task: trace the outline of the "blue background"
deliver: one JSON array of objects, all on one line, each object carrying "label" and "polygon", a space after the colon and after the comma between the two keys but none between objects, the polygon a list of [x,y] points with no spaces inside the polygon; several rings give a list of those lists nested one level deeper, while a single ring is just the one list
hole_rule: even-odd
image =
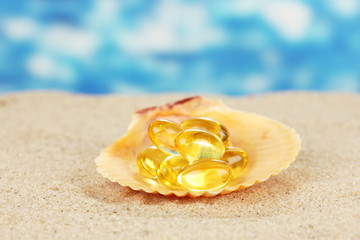
[{"label": "blue background", "polygon": [[360,92],[360,0],[331,0],[303,1],[281,0],[175,1],[171,0],[157,1],[144,0],[128,1],[105,0],[89,1],[80,0],[44,1],[36,1],[0,0],[0,92],[34,89],[55,89],[86,93],[125,93],[129,94],[165,92],[207,92],[233,95],[252,94],[283,90],[328,90]]}]

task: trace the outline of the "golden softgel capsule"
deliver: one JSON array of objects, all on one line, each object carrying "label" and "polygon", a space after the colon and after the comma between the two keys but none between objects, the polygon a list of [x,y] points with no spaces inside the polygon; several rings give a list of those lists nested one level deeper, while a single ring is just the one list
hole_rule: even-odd
[{"label": "golden softgel capsule", "polygon": [[169,155],[160,150],[154,146],[150,146],[139,153],[137,159],[137,166],[140,173],[144,176],[150,178],[156,178],[157,174],[156,172],[161,162],[165,160]]},{"label": "golden softgel capsule", "polygon": [[232,168],[225,162],[220,160],[210,159],[204,159],[195,162],[184,168],[181,172],[178,177],[178,181],[183,188],[190,190],[197,191],[216,190],[221,188],[225,186],[231,180],[233,176],[232,172]]},{"label": "golden softgel capsule", "polygon": [[177,180],[178,175],[184,167],[188,166],[189,165],[189,161],[181,156],[179,155],[173,155],[175,156],[170,156],[168,157],[162,162],[157,170],[157,176],[159,181],[166,186],[170,188],[175,188],[173,189],[181,188]]},{"label": "golden softgel capsule", "polygon": [[243,170],[244,170],[246,166],[248,161],[248,157],[246,153],[246,152],[241,149],[234,147],[230,147],[226,148],[225,152],[222,158],[220,159],[226,162],[232,167],[233,173],[233,177],[235,178],[240,175]]},{"label": "golden softgel capsule", "polygon": [[175,140],[175,145],[177,150],[180,154],[191,162],[201,159],[210,158],[220,159],[223,155],[225,151],[225,147],[223,143],[219,137],[207,131],[200,130],[194,129],[189,129],[183,131],[179,133]]},{"label": "golden softgel capsule", "polygon": [[149,126],[148,130],[148,134],[149,138],[154,145],[158,148],[167,153],[174,154],[178,154],[176,150],[174,143],[175,138],[179,132],[181,132],[183,129],[180,125],[174,122],[169,120],[165,120],[161,119],[162,120],[156,120],[152,122]]},{"label": "golden softgel capsule", "polygon": [[188,129],[196,129],[205,130],[214,134],[218,136],[222,141],[225,146],[229,141],[229,132],[225,126],[221,123],[215,120],[208,118],[201,117],[197,117],[195,118],[190,118],[184,121],[180,124],[185,130]]}]

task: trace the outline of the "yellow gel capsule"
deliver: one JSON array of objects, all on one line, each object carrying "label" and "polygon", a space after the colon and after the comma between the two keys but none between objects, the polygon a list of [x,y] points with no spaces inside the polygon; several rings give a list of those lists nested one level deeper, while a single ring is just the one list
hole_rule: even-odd
[{"label": "yellow gel capsule", "polygon": [[167,153],[174,154],[178,154],[175,147],[174,142],[175,138],[179,132],[181,132],[183,129],[180,125],[172,121],[168,120],[154,120],[149,126],[148,130],[148,134],[149,138],[154,145],[163,151]]},{"label": "yellow gel capsule", "polygon": [[175,145],[177,150],[181,155],[187,159],[192,162],[200,159],[211,158],[220,159],[223,155],[225,151],[225,148],[223,143],[219,137],[207,131],[192,129],[182,131],[176,138],[175,141]]},{"label": "yellow gel capsule", "polygon": [[221,123],[215,120],[208,118],[201,117],[197,117],[195,118],[191,118],[184,121],[180,124],[185,130],[188,129],[196,129],[205,130],[212,133],[216,135],[221,139],[225,146],[229,141],[229,132],[225,126]]},{"label": "yellow gel capsule", "polygon": [[222,158],[220,159],[226,162],[232,167],[233,173],[233,177],[235,178],[240,175],[240,173],[244,170],[246,166],[248,161],[248,157],[246,152],[238,148],[234,147],[230,147],[226,148],[225,152]]},{"label": "yellow gel capsule", "polygon": [[181,188],[177,181],[177,179],[178,175],[183,168],[189,165],[189,161],[181,156],[179,155],[173,155],[175,156],[170,156],[168,157],[162,162],[157,170],[157,176],[159,181],[167,187],[176,189]]},{"label": "yellow gel capsule", "polygon": [[161,162],[165,160],[169,155],[160,150],[154,146],[150,146],[139,153],[137,159],[137,166],[139,171],[143,176],[151,178],[156,178],[156,172]]},{"label": "yellow gel capsule", "polygon": [[178,181],[183,188],[190,190],[197,190],[201,191],[212,190],[217,190],[225,186],[231,180],[233,175],[231,167],[225,162],[220,160],[212,159],[204,159],[195,162],[188,166],[180,173],[178,177]]}]

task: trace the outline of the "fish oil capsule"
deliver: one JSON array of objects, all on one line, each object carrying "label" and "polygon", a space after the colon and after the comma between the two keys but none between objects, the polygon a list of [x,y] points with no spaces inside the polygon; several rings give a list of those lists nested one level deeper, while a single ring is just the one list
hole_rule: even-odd
[{"label": "fish oil capsule", "polygon": [[137,159],[137,166],[139,171],[143,176],[151,178],[156,178],[156,172],[161,162],[165,160],[169,155],[160,150],[154,146],[150,146],[139,153]]},{"label": "fish oil capsule", "polygon": [[195,118],[190,118],[184,121],[180,124],[185,130],[188,129],[196,129],[205,130],[212,133],[216,135],[221,139],[225,146],[229,141],[229,132],[225,126],[221,123],[215,120],[208,118],[201,117],[197,117]]},{"label": "fish oil capsule", "polygon": [[219,137],[209,132],[202,130],[192,129],[188,129],[190,130],[185,130],[179,133],[175,140],[175,145],[177,150],[182,156],[186,158],[191,162],[201,159],[208,158],[213,158],[220,159],[223,155],[225,151],[225,148],[223,143]]},{"label": "fish oil capsule", "polygon": [[246,166],[248,161],[248,157],[246,152],[238,148],[234,147],[230,147],[226,148],[225,152],[222,158],[220,159],[226,162],[232,167],[233,173],[233,177],[235,178],[240,175],[240,173],[244,170]]},{"label": "fish oil capsule", "polygon": [[162,162],[157,170],[157,176],[159,181],[167,187],[176,189],[181,188],[177,181],[177,179],[178,175],[183,168],[189,165],[189,161],[181,156],[179,155],[175,155],[167,157],[163,162]]},{"label": "fish oil capsule", "polygon": [[178,177],[178,181],[183,188],[190,190],[197,191],[216,190],[221,188],[225,186],[232,178],[232,170],[230,166],[225,162],[220,160],[212,159],[203,159],[193,163],[186,167],[181,172]]},{"label": "fish oil capsule", "polygon": [[149,138],[154,145],[166,153],[174,154],[178,154],[175,147],[174,142],[175,138],[179,132],[181,132],[183,129],[180,125],[172,121],[168,120],[154,120],[149,126],[148,130],[148,134]]}]

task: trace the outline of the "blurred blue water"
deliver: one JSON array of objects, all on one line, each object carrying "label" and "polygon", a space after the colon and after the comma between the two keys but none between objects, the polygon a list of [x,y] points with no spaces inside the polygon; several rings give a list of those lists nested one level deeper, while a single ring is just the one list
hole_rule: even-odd
[{"label": "blurred blue water", "polygon": [[0,0],[0,92],[30,89],[58,89],[76,92],[91,93],[133,93],[175,91],[209,92],[233,95],[257,93],[282,90],[334,90],[360,92],[360,0],[324,0],[310,1],[276,0],[270,1],[260,0],[198,1],[150,0],[122,1],[113,0],[81,1],[38,1]]}]

